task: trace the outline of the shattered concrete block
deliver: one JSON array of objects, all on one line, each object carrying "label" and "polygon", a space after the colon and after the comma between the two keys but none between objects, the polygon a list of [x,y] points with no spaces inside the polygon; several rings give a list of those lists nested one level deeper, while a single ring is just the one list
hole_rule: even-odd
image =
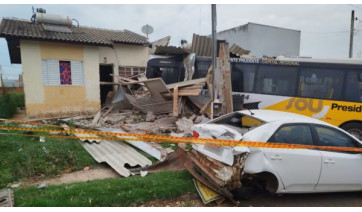
[{"label": "shattered concrete block", "polygon": [[146,117],[146,121],[148,122],[152,122],[156,120],[156,117],[152,111],[148,111]]},{"label": "shattered concrete block", "polygon": [[140,173],[141,177],[145,177],[148,173],[148,171],[140,171]]},{"label": "shattered concrete block", "polygon": [[185,134],[183,133],[178,133],[172,132],[171,131],[170,136],[175,137],[185,137]]},{"label": "shattered concrete block", "polygon": [[42,183],[38,185],[37,188],[39,189],[43,189],[47,187],[48,185],[44,183]]},{"label": "shattered concrete block", "polygon": [[200,124],[208,122],[210,119],[209,119],[203,115],[196,117],[195,122],[194,120],[195,124]]},{"label": "shattered concrete block", "polygon": [[184,149],[185,150],[187,146],[187,144],[183,143],[178,143],[178,147]]},{"label": "shattered concrete block", "polygon": [[178,130],[187,134],[192,134],[192,132],[191,128],[194,124],[192,120],[185,118],[187,117],[184,117],[180,118],[177,122],[176,120],[176,124],[178,128]]}]

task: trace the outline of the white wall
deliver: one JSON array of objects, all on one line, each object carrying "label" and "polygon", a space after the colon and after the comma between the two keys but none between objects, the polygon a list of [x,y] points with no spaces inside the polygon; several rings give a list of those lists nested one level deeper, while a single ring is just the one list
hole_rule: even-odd
[{"label": "white wall", "polygon": [[115,75],[118,75],[118,67],[126,66],[139,67],[146,67],[149,55],[149,50],[148,46],[139,45],[133,45],[115,44],[114,48],[108,47],[99,47],[99,64],[113,64],[113,71]]},{"label": "white wall", "polygon": [[248,30],[250,47],[251,47],[252,51],[251,53],[261,58],[263,55],[270,56],[278,56],[282,55],[287,56],[300,56],[300,41],[301,33],[300,31],[284,29],[280,28],[254,24],[249,24]]},{"label": "white wall", "polygon": [[25,104],[40,104],[44,103],[44,89],[43,85],[42,66],[42,62],[40,53],[40,49],[39,42],[21,40],[20,43],[21,57],[23,73],[23,79],[25,98]]},{"label": "white wall", "polygon": [[86,97],[88,101],[100,101],[99,72],[99,51],[98,47],[91,47],[88,46],[84,47],[84,73],[85,79],[86,93]]},{"label": "white wall", "polygon": [[267,56],[278,56],[282,55],[287,56],[300,56],[300,44],[301,32],[296,30],[292,30],[269,26],[251,23],[247,23],[249,24],[218,33],[217,36],[218,39],[226,39],[231,47],[234,43],[245,49],[250,50],[250,54],[258,57]]},{"label": "white wall", "polygon": [[241,26],[217,33],[217,39],[223,40],[227,40],[228,43],[229,41],[229,47],[230,47],[234,44],[236,44],[240,46],[242,48],[248,50],[250,50],[250,46],[248,40],[248,25],[243,25]]}]

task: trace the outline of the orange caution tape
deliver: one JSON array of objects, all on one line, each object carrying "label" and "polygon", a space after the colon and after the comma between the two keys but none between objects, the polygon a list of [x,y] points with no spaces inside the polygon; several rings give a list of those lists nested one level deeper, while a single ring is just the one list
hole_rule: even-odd
[{"label": "orange caution tape", "polygon": [[[38,137],[40,136],[45,137],[67,139],[97,140],[134,141],[156,142],[179,143],[197,144],[201,145],[228,146],[232,147],[240,146],[244,147],[267,148],[299,149],[316,149],[334,151],[357,152],[362,152],[362,148],[350,147],[317,146],[311,145],[288,144],[278,143],[257,142],[251,141],[241,141],[217,139],[212,139],[188,137],[179,137],[156,135],[135,134],[129,133],[123,133],[107,132],[92,130],[81,130],[74,128],[69,127],[69,130],[59,130],[39,128],[18,127],[0,126],[0,129],[6,130],[19,131],[44,132],[51,133],[73,134],[77,134],[94,135],[94,137],[84,136],[70,136],[48,135],[39,135],[17,134],[12,135],[27,136]],[[34,125],[45,126],[44,124],[40,124],[31,122],[19,121],[10,121],[6,120],[6,122],[10,122]],[[48,127],[52,127],[61,128],[63,127],[52,125],[46,125]],[[106,137],[96,137],[98,136],[108,136]]]}]

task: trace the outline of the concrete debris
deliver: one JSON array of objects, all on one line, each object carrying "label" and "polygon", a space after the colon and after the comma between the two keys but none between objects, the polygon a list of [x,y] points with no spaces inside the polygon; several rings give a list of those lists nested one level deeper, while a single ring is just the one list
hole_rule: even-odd
[{"label": "concrete debris", "polygon": [[212,190],[224,196],[235,204],[237,204],[231,191],[242,186],[242,175],[245,164],[245,161],[249,153],[247,152],[235,156],[233,165],[228,165],[213,159],[202,154],[193,149],[189,151],[186,151],[181,148],[177,148],[176,150],[168,155],[167,159],[163,161],[144,168],[132,169],[132,172],[148,171],[150,173],[154,173],[166,170],[186,170],[201,183]]},{"label": "concrete debris", "polygon": [[122,124],[121,127],[124,131],[145,134],[149,133],[158,134],[168,133],[176,130],[176,126],[175,123],[177,119],[176,117],[170,117],[166,116],[156,120],[153,122],[142,122],[130,124]]},{"label": "concrete debris", "polygon": [[170,136],[175,137],[186,137],[184,133],[178,133],[172,132],[171,131]]},{"label": "concrete debris", "polygon": [[170,148],[166,148],[165,150],[167,154],[174,152],[174,150]]},{"label": "concrete debris", "polygon": [[38,185],[37,188],[39,189],[43,189],[47,187],[49,185],[42,183]]},{"label": "concrete debris", "polygon": [[148,173],[148,171],[140,171],[140,173],[141,177],[145,177]]},{"label": "concrete debris", "polygon": [[176,124],[177,126],[179,131],[184,132],[186,134],[187,134],[191,135],[192,133],[192,132],[191,128],[194,124],[192,120],[185,118],[187,117],[184,117],[180,118],[177,122],[176,120]]},{"label": "concrete debris", "polygon": [[148,122],[152,122],[156,120],[156,117],[152,111],[148,111],[146,117],[146,121]]},{"label": "concrete debris", "polygon": [[178,143],[178,147],[183,149],[184,151],[186,149],[187,145],[188,144],[182,143]]},{"label": "concrete debris", "polygon": [[42,147],[44,153],[49,154],[49,150],[47,149],[45,148],[47,147]]},{"label": "concrete debris", "polygon": [[22,183],[18,183],[10,185],[10,188],[18,188],[21,184]]},{"label": "concrete debris", "polygon": [[96,126],[96,125],[98,122],[101,116],[101,111],[98,111],[96,115],[95,114],[94,118],[92,122],[92,126]]},{"label": "concrete debris", "polygon": [[12,190],[10,189],[2,189],[4,190],[0,190],[0,207],[13,207],[14,203],[14,195]]},{"label": "concrete debris", "polygon": [[206,117],[204,115],[196,117],[196,119],[194,121],[195,124],[202,124],[207,122],[211,120],[210,119]]}]

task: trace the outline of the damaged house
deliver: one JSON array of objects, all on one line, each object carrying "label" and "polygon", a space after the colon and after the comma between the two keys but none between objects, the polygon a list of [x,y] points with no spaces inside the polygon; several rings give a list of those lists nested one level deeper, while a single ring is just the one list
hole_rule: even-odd
[{"label": "damaged house", "polygon": [[147,38],[127,30],[119,31],[72,25],[72,18],[48,14],[44,12],[35,14],[31,21],[9,18],[2,19],[0,26],[0,37],[6,38],[11,63],[22,64],[26,110],[27,118],[59,117],[75,115],[83,115],[94,114],[101,108],[101,104],[105,102],[108,92],[113,90],[113,86],[105,85],[100,85],[100,81],[107,82],[115,82],[118,75],[126,76],[145,72],[149,51]]}]

